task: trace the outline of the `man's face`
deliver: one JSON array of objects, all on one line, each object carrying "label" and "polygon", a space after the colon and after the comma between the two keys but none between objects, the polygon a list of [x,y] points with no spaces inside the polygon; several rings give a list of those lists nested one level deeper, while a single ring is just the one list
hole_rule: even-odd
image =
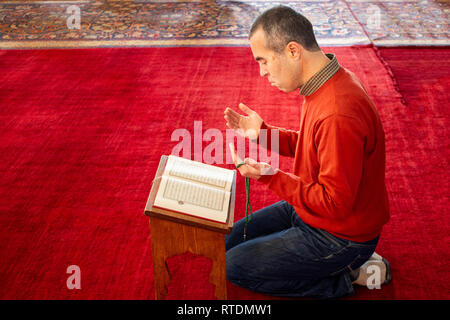
[{"label": "man's face", "polygon": [[300,87],[299,81],[300,77],[301,67],[298,60],[291,59],[285,49],[281,54],[265,47],[265,33],[262,29],[258,29],[252,36],[250,40],[250,44],[253,55],[255,59],[259,64],[260,68],[260,75],[267,78],[271,85],[276,87],[280,90],[286,92],[290,92]]}]

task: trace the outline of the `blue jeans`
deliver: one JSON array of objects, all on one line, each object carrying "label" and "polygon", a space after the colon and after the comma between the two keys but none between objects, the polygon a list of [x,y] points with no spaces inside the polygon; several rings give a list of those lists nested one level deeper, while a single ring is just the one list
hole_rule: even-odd
[{"label": "blue jeans", "polygon": [[350,272],[358,268],[369,259],[375,250],[379,237],[364,243],[350,241],[334,236],[323,230],[311,227],[302,221],[291,205],[284,200],[255,212],[247,228],[247,240],[243,241],[244,218],[235,224],[231,233],[226,236],[226,265],[227,279],[237,285],[258,292],[276,296],[309,297],[321,299],[341,297],[353,294],[353,289]]}]

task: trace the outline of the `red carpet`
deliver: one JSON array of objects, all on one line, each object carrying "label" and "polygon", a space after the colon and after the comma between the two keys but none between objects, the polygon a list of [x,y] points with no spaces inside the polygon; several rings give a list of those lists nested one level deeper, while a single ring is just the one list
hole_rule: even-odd
[{"label": "red carpet", "polygon": [[[290,128],[298,128],[300,98],[298,93],[282,94],[260,77],[249,48],[211,48],[167,48],[0,51],[0,196],[0,299],[153,299],[153,277],[148,220],[143,212],[153,176],[161,154],[169,154],[177,142],[170,142],[171,133],[178,128],[187,128],[192,134],[194,120],[203,120],[203,129],[218,128],[224,131],[223,108],[236,105],[241,101],[254,108],[271,123]],[[436,56],[433,50],[387,49],[380,52],[398,76],[399,88],[408,103],[403,105],[388,73],[372,48],[348,48],[325,49],[336,54],[341,64],[353,70],[362,80],[379,109],[387,135],[387,183],[391,204],[391,220],[385,228],[377,251],[391,261],[394,280],[381,290],[358,289],[354,298],[377,299],[449,299],[449,221],[447,209],[448,197],[448,128],[449,50],[442,48]],[[186,254],[167,261],[174,280],[170,285],[168,299],[213,299],[213,287],[207,282],[210,260]],[[252,183],[252,208],[257,209],[278,200],[275,195]],[[81,290],[67,290],[68,265],[78,265],[81,269]],[[229,299],[269,299],[273,297],[256,294],[229,284]],[[244,179],[238,179],[237,211],[235,218],[244,216]],[[282,168],[289,168],[290,162],[283,158]],[[438,76],[447,82],[436,81]]]}]

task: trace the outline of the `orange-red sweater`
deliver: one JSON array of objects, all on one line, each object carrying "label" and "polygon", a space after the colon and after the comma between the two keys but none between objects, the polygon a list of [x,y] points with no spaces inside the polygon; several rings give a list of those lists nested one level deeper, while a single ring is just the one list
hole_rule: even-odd
[{"label": "orange-red sweater", "polygon": [[297,213],[304,222],[313,227],[325,230],[338,237],[358,242],[368,241],[379,235],[383,226],[389,219],[389,207],[385,181],[385,141],[384,132],[379,115],[361,82],[353,73],[342,67],[337,73],[310,96],[306,96],[303,104],[299,131],[293,131],[275,127],[264,123],[261,128],[268,130],[268,137],[272,136],[270,130],[279,129],[279,154],[294,157],[293,174],[277,170],[274,175],[261,176],[259,180],[284,200],[293,205]]}]

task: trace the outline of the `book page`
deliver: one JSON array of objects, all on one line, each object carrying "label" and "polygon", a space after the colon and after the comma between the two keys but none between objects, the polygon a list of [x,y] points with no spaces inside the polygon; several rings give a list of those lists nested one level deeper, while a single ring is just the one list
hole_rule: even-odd
[{"label": "book page", "polygon": [[229,201],[231,193],[212,187],[200,184],[192,183],[181,179],[164,176],[162,176],[161,184],[155,199],[154,206],[179,212],[207,219],[224,223],[226,222],[228,215]]},{"label": "book page", "polygon": [[231,190],[231,186],[234,174],[232,170],[230,170],[205,164],[198,162],[170,155],[168,159],[164,175],[180,178],[190,181],[195,182],[229,191]]}]

